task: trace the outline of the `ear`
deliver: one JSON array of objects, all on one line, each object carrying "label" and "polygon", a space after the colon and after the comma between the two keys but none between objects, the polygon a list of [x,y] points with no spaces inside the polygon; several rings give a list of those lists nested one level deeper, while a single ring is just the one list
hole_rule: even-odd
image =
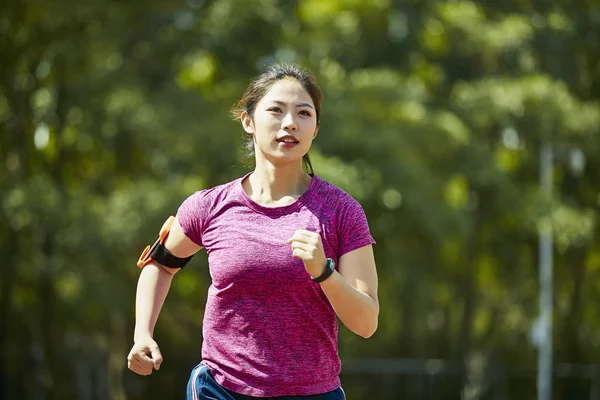
[{"label": "ear", "polygon": [[320,126],[318,124],[313,135],[313,140],[315,139],[319,131]]},{"label": "ear", "polygon": [[243,111],[240,117],[240,119],[243,127],[246,132],[250,134],[254,134],[254,125],[252,120],[247,111]]}]

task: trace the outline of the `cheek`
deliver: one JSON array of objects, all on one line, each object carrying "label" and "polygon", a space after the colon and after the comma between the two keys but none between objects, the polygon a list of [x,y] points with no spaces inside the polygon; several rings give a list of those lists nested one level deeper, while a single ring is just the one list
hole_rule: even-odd
[{"label": "cheek", "polygon": [[317,125],[313,122],[309,124],[308,125],[306,128],[307,136],[308,136],[312,139],[314,139],[316,137],[317,129]]},{"label": "cheek", "polygon": [[257,130],[257,132],[261,132],[264,133],[273,131],[275,129],[281,125],[281,123],[274,118],[266,118],[262,117],[264,118],[259,118],[255,119],[255,126]]}]

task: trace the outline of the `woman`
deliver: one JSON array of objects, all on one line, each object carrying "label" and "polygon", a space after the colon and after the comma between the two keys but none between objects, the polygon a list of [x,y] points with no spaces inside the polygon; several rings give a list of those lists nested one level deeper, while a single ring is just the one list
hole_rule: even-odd
[{"label": "woman", "polygon": [[[297,66],[275,65],[252,81],[232,113],[240,120],[253,149],[256,163],[254,171],[229,183],[194,193],[182,203],[164,245],[175,257],[188,258],[203,247],[207,249],[212,284],[209,289],[203,326],[202,362],[192,371],[187,392],[188,399],[214,399],[225,400],[263,398],[344,399],[339,377],[341,367],[337,343],[337,317],[354,333],[367,338],[376,331],[378,318],[377,277],[372,247],[374,243],[362,207],[351,196],[312,173],[308,152],[318,132],[322,94],[313,77]],[[128,357],[128,368],[141,375],[148,375],[162,363],[162,356],[153,336],[153,329],[177,268],[169,268],[151,260],[141,271],[137,289],[134,345]],[[303,161],[308,167],[310,173],[303,171]]]}]

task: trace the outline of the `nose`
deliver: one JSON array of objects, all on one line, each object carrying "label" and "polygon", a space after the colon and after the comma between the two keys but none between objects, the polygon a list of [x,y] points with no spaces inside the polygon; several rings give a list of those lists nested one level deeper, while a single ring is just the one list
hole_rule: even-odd
[{"label": "nose", "polygon": [[282,126],[283,130],[288,131],[296,131],[297,129],[297,125],[293,113],[287,113],[284,117],[282,121]]}]

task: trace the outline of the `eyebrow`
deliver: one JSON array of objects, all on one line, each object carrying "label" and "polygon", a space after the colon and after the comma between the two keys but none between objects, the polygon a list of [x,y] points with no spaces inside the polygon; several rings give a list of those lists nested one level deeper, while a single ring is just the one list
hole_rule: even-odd
[{"label": "eyebrow", "polygon": [[[313,109],[312,105],[311,105],[308,103],[299,103],[295,105],[298,107],[308,107],[312,109]],[[285,106],[286,104],[285,102],[277,100],[273,100],[272,103],[274,103]]]}]

